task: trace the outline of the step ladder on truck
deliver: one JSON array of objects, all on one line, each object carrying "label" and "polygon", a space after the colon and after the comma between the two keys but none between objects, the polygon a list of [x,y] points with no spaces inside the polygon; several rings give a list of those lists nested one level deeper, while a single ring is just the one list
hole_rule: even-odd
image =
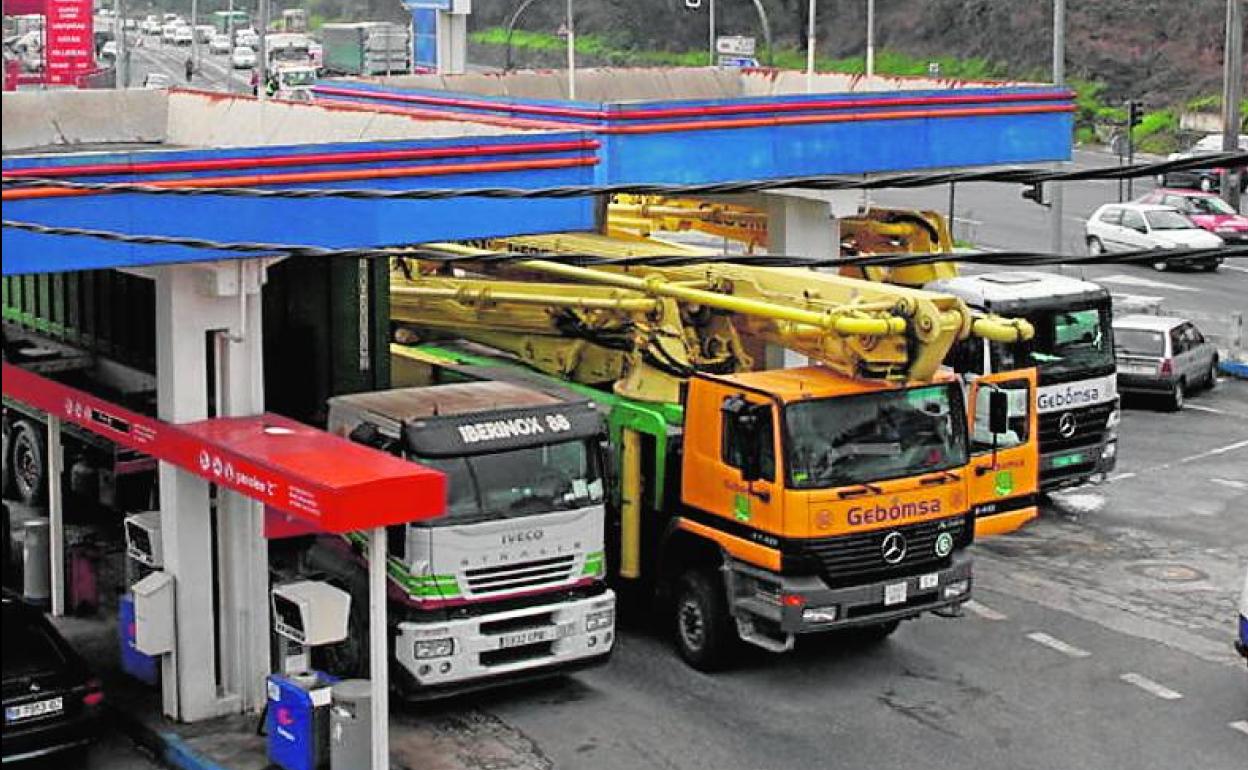
[{"label": "step ladder on truck", "polygon": [[[972,314],[956,297],[800,269],[764,268],[711,262],[684,266],[574,266],[541,255],[585,252],[588,240],[602,253],[618,243],[597,235],[535,237],[484,244],[426,244],[400,263],[391,284],[391,315],[398,339],[424,344],[395,346],[397,356],[465,376],[502,372],[536,383],[575,389],[595,401],[608,417],[612,483],[605,559],[620,596],[655,603],[669,611],[678,651],[694,667],[709,670],[725,665],[740,640],[778,653],[792,648],[796,635],[849,628],[869,637],[886,637],[903,620],[933,611],[952,613],[971,596],[975,506],[1036,488],[1035,371],[1025,370],[981,377],[967,389],[940,365],[955,342],[972,334],[1011,340],[1031,333],[1027,324]],[[807,356],[810,366],[767,368],[768,347]],[[497,260],[499,251],[532,253],[519,261]],[[621,247],[635,254],[649,247],[634,243]]]}]

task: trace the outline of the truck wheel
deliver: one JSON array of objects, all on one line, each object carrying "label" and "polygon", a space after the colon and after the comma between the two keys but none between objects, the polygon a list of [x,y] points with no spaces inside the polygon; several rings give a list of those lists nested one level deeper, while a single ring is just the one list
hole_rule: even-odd
[{"label": "truck wheel", "polygon": [[1185,384],[1183,380],[1179,380],[1175,384],[1171,394],[1169,406],[1171,411],[1180,411],[1184,408],[1185,402]]},{"label": "truck wheel", "polygon": [[722,582],[714,572],[706,569],[692,569],[682,574],[677,586],[674,617],[676,644],[681,657],[694,668],[708,672],[721,669],[728,663],[737,642],[737,635],[729,612]]},{"label": "truck wheel", "polygon": [[3,431],[2,478],[2,494],[4,499],[14,498],[16,494],[15,483],[11,450],[12,444],[11,427],[6,420]]},{"label": "truck wheel", "polygon": [[46,473],[46,446],[41,427],[26,420],[19,420],[14,425],[10,436],[11,465],[14,478],[14,485],[18,498],[27,505],[36,506],[42,501],[47,482]]}]

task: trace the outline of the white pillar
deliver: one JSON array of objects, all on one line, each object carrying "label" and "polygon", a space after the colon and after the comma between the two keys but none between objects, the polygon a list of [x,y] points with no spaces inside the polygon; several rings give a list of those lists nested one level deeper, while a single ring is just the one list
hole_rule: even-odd
[{"label": "white pillar", "polygon": [[386,567],[387,552],[385,526],[372,529],[369,537],[368,558],[370,658],[372,741],[371,770],[389,770],[388,711],[388,649]]},{"label": "white pillar", "polygon": [[467,24],[468,13],[437,11],[436,18],[437,67],[439,74],[457,75],[466,72]]},{"label": "white pillar", "polygon": [[[262,509],[233,492],[218,490],[217,563],[212,562],[213,533],[208,481],[162,462],[159,472],[165,569],[175,578],[175,651],[163,659],[164,713],[188,723],[232,712],[255,710],[263,704],[263,677],[269,670],[267,580],[267,551],[262,536]],[[208,377],[216,382],[218,412],[226,416],[259,413],[263,404],[261,325],[259,285],[264,272],[261,261],[167,266],[156,270],[158,412],[161,419],[176,423],[208,418]],[[214,345],[217,371],[208,372],[207,345]],[[218,581],[219,616],[213,604],[214,580]],[[220,672],[216,663],[220,643]]]},{"label": "white pillar", "polygon": [[65,613],[65,570],[62,475],[64,454],[62,449],[61,432],[61,420],[50,413],[47,418],[47,454],[46,471],[49,510],[50,582],[51,614],[57,618]]}]

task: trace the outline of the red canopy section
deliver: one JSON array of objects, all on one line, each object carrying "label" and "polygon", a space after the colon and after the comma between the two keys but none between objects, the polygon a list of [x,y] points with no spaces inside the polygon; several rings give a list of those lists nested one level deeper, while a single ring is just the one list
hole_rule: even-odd
[{"label": "red canopy section", "polygon": [[347,532],[436,517],[444,513],[445,481],[443,474],[274,414],[242,418],[220,418],[175,425],[142,415],[5,362],[3,366],[3,391],[6,396],[33,406],[124,446],[140,451],[291,515],[322,531]]}]

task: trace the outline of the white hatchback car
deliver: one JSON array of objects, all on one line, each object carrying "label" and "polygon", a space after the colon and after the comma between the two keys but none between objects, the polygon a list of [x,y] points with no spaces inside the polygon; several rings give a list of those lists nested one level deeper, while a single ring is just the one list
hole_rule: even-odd
[{"label": "white hatchback car", "polygon": [[235,48],[231,55],[231,64],[234,69],[251,69],[255,67],[257,63],[257,59],[255,51],[249,47],[240,45]]},{"label": "white hatchback car", "polygon": [[[1220,237],[1201,228],[1189,218],[1172,207],[1155,204],[1129,203],[1103,204],[1085,223],[1085,236],[1089,255],[1150,249],[1199,248],[1216,248],[1225,245]],[[1160,253],[1151,264],[1154,268],[1163,271],[1174,265],[1197,265],[1208,270],[1217,270],[1222,258],[1214,256],[1195,258],[1169,258]]]}]

